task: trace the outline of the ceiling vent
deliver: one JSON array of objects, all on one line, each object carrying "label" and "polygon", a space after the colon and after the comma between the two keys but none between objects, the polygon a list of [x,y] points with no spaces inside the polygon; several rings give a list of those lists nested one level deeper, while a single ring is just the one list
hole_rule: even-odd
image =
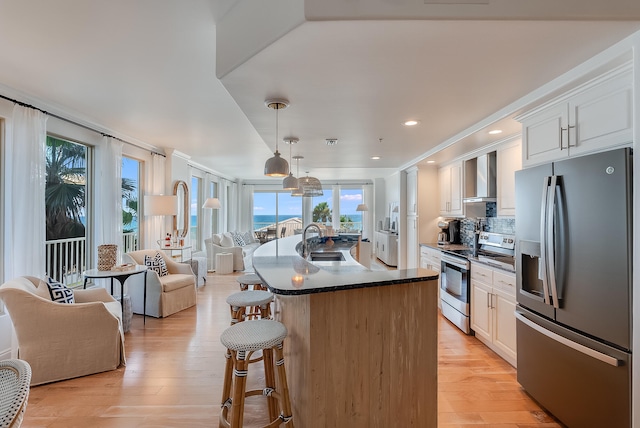
[{"label": "ceiling vent", "polygon": [[325,141],[326,145],[331,146],[337,145],[338,141],[337,139],[333,138],[327,138]]}]

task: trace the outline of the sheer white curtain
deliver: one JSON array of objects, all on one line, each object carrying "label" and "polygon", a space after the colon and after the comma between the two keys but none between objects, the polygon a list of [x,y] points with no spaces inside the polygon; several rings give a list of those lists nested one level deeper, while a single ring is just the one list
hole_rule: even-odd
[{"label": "sheer white curtain", "polygon": [[368,207],[368,211],[362,212],[363,228],[363,238],[368,238],[371,242],[373,239],[373,224],[372,217],[373,219],[374,201],[374,185],[363,185],[363,203]]},{"label": "sheer white curtain", "polygon": [[[104,244],[118,244],[118,264],[120,259],[123,242],[122,235],[122,153],[123,143],[113,138],[105,136],[101,145],[96,149],[96,181],[95,216],[96,220],[95,235],[96,246]],[[97,251],[94,259],[97,261]]]},{"label": "sheer white curtain", "polygon": [[239,231],[254,231],[253,220],[253,194],[255,186],[253,185],[242,185],[241,188],[242,190],[241,195],[239,213],[240,211],[239,222]]},{"label": "sheer white curtain", "polygon": [[[164,156],[153,153],[150,168],[148,168],[147,177],[146,195],[156,195],[165,194],[165,166],[166,160]],[[160,239],[165,219],[157,216],[144,216],[144,206],[140,216],[144,218],[144,249],[150,249],[157,248],[157,240]]]},{"label": "sheer white curtain", "polygon": [[229,218],[228,223],[229,227],[228,231],[239,231],[239,225],[240,223],[238,213],[238,203],[239,199],[238,194],[238,184],[230,181],[229,188],[229,197],[230,201],[227,201],[230,203],[228,212]]},{"label": "sheer white curtain", "polygon": [[5,182],[6,202],[5,208],[6,228],[6,238],[4,248],[5,260],[5,280],[24,275],[44,277],[46,264],[45,255],[46,228],[45,223],[46,135],[47,115],[37,110],[14,105],[12,119],[12,130],[7,141],[5,166],[6,166]]},{"label": "sheer white curtain", "polygon": [[221,178],[218,183],[218,191],[219,195],[218,197],[221,205],[221,209],[219,211],[221,215],[219,218],[219,233],[230,231],[229,226],[229,220],[226,214],[230,212],[230,208],[229,205],[231,202],[228,197],[228,189],[229,181]]}]

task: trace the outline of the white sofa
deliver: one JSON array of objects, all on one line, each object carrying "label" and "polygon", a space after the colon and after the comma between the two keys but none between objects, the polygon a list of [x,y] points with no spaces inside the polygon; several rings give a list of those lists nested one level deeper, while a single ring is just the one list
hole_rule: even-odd
[{"label": "white sofa", "polygon": [[[210,238],[205,239],[205,243],[207,256],[207,269],[210,271],[216,271],[215,256],[219,253],[233,253],[233,265],[234,271],[242,271],[252,268],[252,258],[253,252],[261,245],[256,240],[252,232],[241,233],[237,232],[226,232],[221,234],[215,234]],[[242,245],[239,245],[237,238],[239,234],[242,238]],[[236,239],[233,238],[236,234]]]}]

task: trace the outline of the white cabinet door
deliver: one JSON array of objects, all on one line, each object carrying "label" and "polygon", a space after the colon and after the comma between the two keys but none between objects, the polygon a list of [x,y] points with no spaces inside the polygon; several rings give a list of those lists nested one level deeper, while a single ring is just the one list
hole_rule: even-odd
[{"label": "white cabinet door", "polygon": [[527,167],[562,159],[571,156],[577,156],[631,143],[633,136],[633,104],[632,71],[628,69],[600,77],[598,81],[590,82],[579,93],[551,104],[537,112],[524,117],[523,122],[523,166]]},{"label": "white cabinet door", "polygon": [[418,213],[417,201],[418,193],[418,186],[417,177],[418,171],[414,169],[407,172],[406,182],[406,195],[407,205],[406,207],[407,215],[417,215]]},{"label": "white cabinet door", "polygon": [[471,327],[474,331],[477,337],[481,337],[490,342],[492,338],[492,315],[490,306],[491,302],[490,301],[492,296],[491,291],[491,287],[479,281],[471,280]]},{"label": "white cabinet door", "polygon": [[497,288],[493,288],[493,311],[494,319],[492,340],[495,346],[501,350],[515,362],[516,358],[516,324],[515,311],[516,305],[514,296],[504,292]]},{"label": "white cabinet door", "polygon": [[408,216],[406,222],[406,240],[407,246],[406,250],[407,252],[406,269],[413,269],[418,267],[419,257],[418,229],[418,218],[415,216]]},{"label": "white cabinet door", "polygon": [[515,216],[515,172],[521,169],[522,159],[522,155],[521,140],[505,145],[497,150],[497,212],[498,216]]},{"label": "white cabinet door", "polygon": [[568,156],[568,151],[563,142],[562,130],[568,128],[568,108],[566,102],[562,102],[550,106],[539,113],[532,116],[523,121],[523,157],[522,164],[525,166],[550,162]]},{"label": "white cabinet door", "polygon": [[450,187],[451,191],[450,202],[450,215],[460,216],[463,214],[462,191],[462,170],[463,170],[461,161],[457,163],[450,166]]},{"label": "white cabinet door", "polygon": [[461,161],[439,168],[438,175],[440,194],[440,214],[444,216],[459,216],[463,215],[462,191],[462,161]]},{"label": "white cabinet door", "polygon": [[445,216],[449,214],[449,209],[451,193],[450,186],[450,166],[439,168],[438,172],[438,176],[440,195],[440,213]]},{"label": "white cabinet door", "polygon": [[569,136],[569,156],[580,155],[627,143],[632,141],[633,111],[633,97],[630,72],[619,77],[605,81],[570,99],[569,104],[569,117],[572,127]]}]

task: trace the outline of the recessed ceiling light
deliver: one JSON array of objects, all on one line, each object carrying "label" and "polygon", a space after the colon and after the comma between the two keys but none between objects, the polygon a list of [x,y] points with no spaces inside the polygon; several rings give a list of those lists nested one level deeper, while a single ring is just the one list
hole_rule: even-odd
[{"label": "recessed ceiling light", "polygon": [[496,135],[502,133],[503,131],[499,129],[497,129],[489,131],[489,134],[492,135]]},{"label": "recessed ceiling light", "polygon": [[419,124],[419,121],[417,120],[408,120],[404,122],[405,127],[406,126],[415,126]]},{"label": "recessed ceiling light", "polygon": [[382,158],[379,156],[372,156],[371,159],[374,160],[378,160]]},{"label": "recessed ceiling light", "polygon": [[428,160],[427,162],[428,164],[432,164],[436,162],[433,160]]}]

